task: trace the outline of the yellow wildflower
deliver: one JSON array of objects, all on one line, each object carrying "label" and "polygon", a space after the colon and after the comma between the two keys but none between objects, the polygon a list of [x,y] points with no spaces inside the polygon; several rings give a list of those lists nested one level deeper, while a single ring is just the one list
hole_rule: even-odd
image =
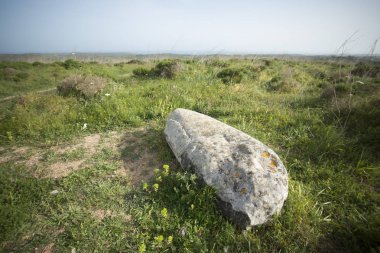
[{"label": "yellow wildflower", "polygon": [[165,208],[164,207],[161,211],[161,213],[162,217],[166,219],[168,216],[168,210]]}]

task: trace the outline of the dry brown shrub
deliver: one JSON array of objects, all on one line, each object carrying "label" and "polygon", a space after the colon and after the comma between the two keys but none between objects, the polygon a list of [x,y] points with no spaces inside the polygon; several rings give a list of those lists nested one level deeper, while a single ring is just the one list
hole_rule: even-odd
[{"label": "dry brown shrub", "polygon": [[61,81],[57,88],[59,93],[64,96],[68,96],[73,95],[78,97],[82,97],[86,99],[94,97],[100,93],[107,85],[107,79],[101,77],[95,76],[84,76],[76,74],[67,77]]}]

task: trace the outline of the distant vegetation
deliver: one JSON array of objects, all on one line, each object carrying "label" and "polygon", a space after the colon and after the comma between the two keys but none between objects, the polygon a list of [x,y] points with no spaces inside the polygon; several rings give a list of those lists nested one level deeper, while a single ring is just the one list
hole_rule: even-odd
[{"label": "distant vegetation", "polygon": [[[378,252],[380,237],[379,187],[380,169],[380,64],[372,61],[307,60],[264,58],[210,58],[205,58],[132,61],[117,64],[111,63],[83,62],[72,60],[50,63],[0,62],[0,244],[5,252],[31,252],[52,242],[56,251],[99,252],[213,252]],[[179,168],[162,135],[166,118],[171,111],[179,107],[194,110],[214,117],[243,131],[267,144],[278,153],[288,170],[290,177],[289,195],[281,214],[268,223],[246,232],[238,231],[220,215],[215,204],[213,189],[199,187],[194,175]],[[73,142],[91,134],[107,135],[112,131],[135,131],[145,126],[150,132],[144,143],[146,149],[158,152],[160,158],[171,164],[169,172],[160,167],[151,181],[131,187],[126,177],[117,176],[118,165],[114,157],[138,156],[134,150],[117,151],[105,148],[98,150],[87,165],[63,178],[36,178],[36,172],[44,168],[27,166],[16,162],[7,162],[9,154],[27,146],[31,149],[45,149],[53,145]],[[118,214],[95,219],[90,212],[96,208]],[[61,158],[55,154],[44,153],[37,160],[41,163]],[[41,93],[36,92],[57,87],[57,90]],[[60,195],[49,194],[59,188]],[[127,219],[119,213],[129,214]]]},{"label": "distant vegetation", "polygon": [[175,60],[164,60],[157,63],[154,68],[148,69],[150,70],[143,68],[137,68],[133,70],[133,73],[135,77],[146,78],[162,78],[173,79],[182,69],[181,63],[179,61]]}]

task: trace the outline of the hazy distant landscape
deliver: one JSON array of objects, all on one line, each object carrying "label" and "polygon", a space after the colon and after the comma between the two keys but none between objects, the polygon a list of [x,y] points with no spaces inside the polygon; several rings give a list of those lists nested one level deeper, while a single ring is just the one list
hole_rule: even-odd
[{"label": "hazy distant landscape", "polygon": [[252,59],[265,57],[268,58],[289,59],[320,60],[341,60],[339,61],[349,60],[353,61],[357,60],[380,61],[380,55],[371,55],[367,54],[359,55],[344,55],[342,56],[334,54],[330,55],[317,55],[287,54],[280,55],[276,54],[272,55],[268,54],[204,54],[199,55],[167,53],[159,54],[144,54],[122,53],[58,53],[56,54],[0,54],[0,61],[6,62],[21,61],[33,63],[34,62],[38,62],[51,63],[57,61],[64,61],[68,59],[73,59],[86,62],[91,61],[96,61],[102,63],[114,63],[132,60],[135,59],[165,59],[169,58],[192,59],[212,58],[215,57],[224,59],[235,58],[248,58]]}]

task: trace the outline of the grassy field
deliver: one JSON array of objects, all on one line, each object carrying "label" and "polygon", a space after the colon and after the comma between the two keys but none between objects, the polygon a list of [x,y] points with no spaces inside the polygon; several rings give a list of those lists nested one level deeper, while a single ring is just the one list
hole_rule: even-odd
[{"label": "grassy field", "polygon": [[[260,58],[216,58],[170,60],[149,60],[102,64],[95,62],[70,61],[50,63],[0,62],[0,243],[2,252],[380,252],[380,197],[379,193],[380,147],[380,66],[377,62]],[[163,135],[165,120],[170,112],[179,107],[201,112],[233,126],[262,141],[278,153],[289,172],[289,196],[280,215],[264,225],[258,226],[248,231],[239,231],[221,216],[216,205],[213,188],[198,188],[196,176],[181,169],[167,145]],[[86,95],[92,80],[102,80],[104,84],[93,97]],[[84,84],[63,93],[67,87],[54,88],[75,79]]]}]

